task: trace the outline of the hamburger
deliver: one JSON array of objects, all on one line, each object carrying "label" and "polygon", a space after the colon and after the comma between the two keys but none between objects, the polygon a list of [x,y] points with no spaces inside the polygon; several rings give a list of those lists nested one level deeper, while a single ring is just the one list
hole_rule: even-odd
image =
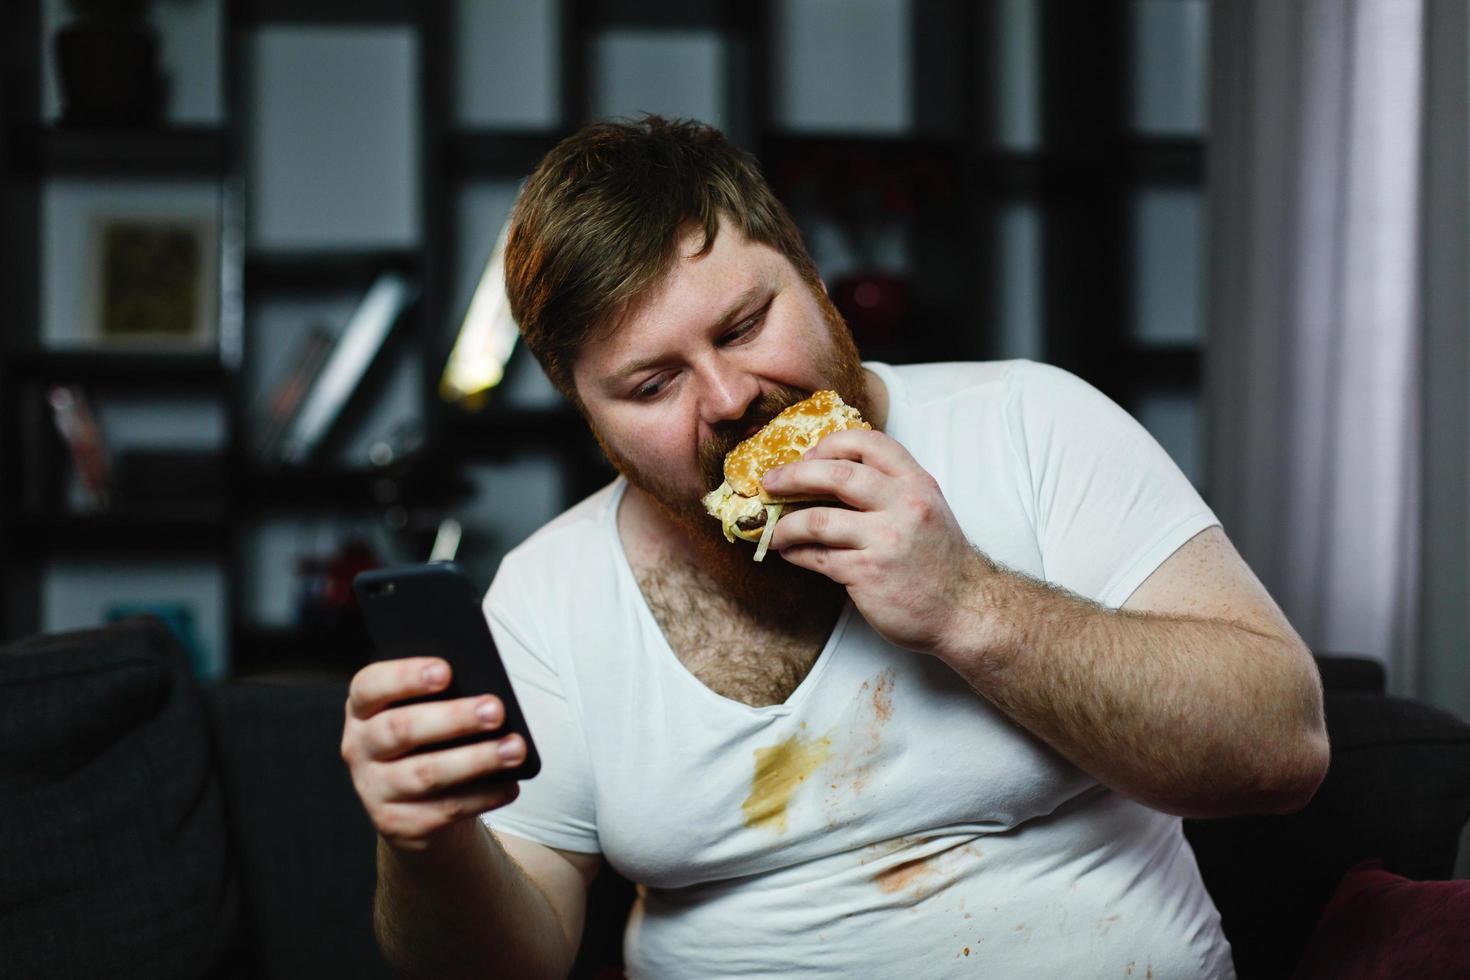
[{"label": "hamburger", "polygon": [[725,538],[732,543],[737,538],[757,542],[754,560],[763,560],[776,524],[784,507],[834,501],[829,498],[806,495],[775,497],[766,494],[761,481],[767,471],[795,461],[828,435],[841,430],[871,428],[856,409],[844,403],[836,392],[824,389],[785,409],[756,433],[739,444],[726,455],[723,468],[725,482],[702,498],[706,511],[721,522]]}]

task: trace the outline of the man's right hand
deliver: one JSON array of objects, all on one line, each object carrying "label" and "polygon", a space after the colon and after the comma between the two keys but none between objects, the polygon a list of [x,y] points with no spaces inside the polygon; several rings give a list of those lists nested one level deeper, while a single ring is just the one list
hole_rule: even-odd
[{"label": "man's right hand", "polygon": [[368,664],[354,676],[349,688],[341,753],[350,770],[354,786],[380,836],[394,849],[423,852],[446,830],[468,827],[479,813],[505,806],[519,795],[518,782],[490,783],[483,780],[520,763],[525,758],[525,742],[517,735],[414,755],[423,746],[499,728],[504,718],[503,704],[492,695],[404,705],[398,702],[443,690],[449,683],[450,667],[438,658],[409,658]]}]

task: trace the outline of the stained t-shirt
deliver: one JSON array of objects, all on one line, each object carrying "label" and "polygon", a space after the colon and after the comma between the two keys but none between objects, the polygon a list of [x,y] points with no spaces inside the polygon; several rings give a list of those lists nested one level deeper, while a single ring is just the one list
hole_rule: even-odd
[{"label": "stained t-shirt", "polygon": [[[619,540],[616,515],[626,484],[619,479],[551,522],[507,556],[486,597],[484,608],[543,758],[543,770],[513,804],[481,817],[495,831],[571,851],[596,852],[640,888],[624,941],[628,974],[637,977],[892,977],[1233,977],[1230,952],[1179,821],[1105,789],[991,705],[939,660],[889,645],[848,603],[810,672],[784,703],[756,708],[712,692],[677,660],[643,598]],[[1133,419],[1088,384],[1060,369],[1027,361],[867,367],[887,385],[890,404],[886,430],[936,478],[967,537],[996,563],[1116,608],[1179,546],[1218,521],[1168,456]]]}]

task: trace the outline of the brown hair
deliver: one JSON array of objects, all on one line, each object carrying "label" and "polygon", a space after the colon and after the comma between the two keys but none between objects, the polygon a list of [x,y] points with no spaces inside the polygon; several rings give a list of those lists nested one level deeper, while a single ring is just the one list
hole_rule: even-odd
[{"label": "brown hair", "polygon": [[691,224],[705,232],[701,255],[712,249],[722,215],[748,239],[772,247],[787,258],[807,282],[818,283],[817,272],[791,216],[766,183],[754,158],[707,124],[648,115],[634,121],[595,122],[563,140],[545,156],[525,183],[513,212],[505,256],[505,282],[512,313],[527,344],[557,388],[580,408],[571,368],[583,345],[613,327],[629,308],[656,287],[675,262],[680,237]]}]

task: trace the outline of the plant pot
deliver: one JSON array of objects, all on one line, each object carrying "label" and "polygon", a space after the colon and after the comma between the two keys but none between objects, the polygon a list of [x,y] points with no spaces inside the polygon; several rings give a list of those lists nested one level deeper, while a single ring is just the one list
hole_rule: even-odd
[{"label": "plant pot", "polygon": [[98,17],[74,21],[60,29],[53,40],[63,104],[62,121],[68,125],[95,127],[144,127],[158,124],[162,114],[166,86],[159,70],[159,38],[153,27],[140,20]]}]

